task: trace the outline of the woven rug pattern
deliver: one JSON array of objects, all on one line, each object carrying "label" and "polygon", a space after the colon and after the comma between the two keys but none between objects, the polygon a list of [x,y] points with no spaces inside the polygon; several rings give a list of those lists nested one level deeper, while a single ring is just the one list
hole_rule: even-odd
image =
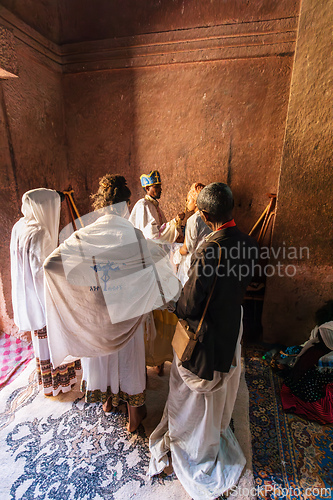
[{"label": "woven rug pattern", "polygon": [[308,500],[329,499],[333,498],[333,426],[311,422],[294,414],[286,414],[283,410],[279,394],[283,380],[263,361],[262,357],[265,351],[261,346],[248,346],[245,353],[246,367],[246,379],[250,396],[250,424],[252,439],[253,463],[253,471],[257,494],[259,498],[272,499]]},{"label": "woven rug pattern", "polygon": [[[0,443],[0,500],[129,500],[191,500],[174,473],[168,475],[162,474],[151,479],[147,476],[149,457],[148,437],[160,420],[168,392],[170,363],[166,363],[165,376],[159,378],[153,369],[148,369],[147,404],[148,416],[136,432],[131,434],[126,431],[127,416],[124,412],[104,414],[101,404],[88,404],[84,402],[79,380],[73,390],[55,397],[46,397],[38,390],[34,359],[12,383],[6,385],[0,392]],[[244,376],[242,376],[241,385],[236,404],[234,418],[235,433],[249,461],[237,489],[231,495],[233,500],[255,500],[250,491],[253,486],[253,479],[251,467],[251,444],[248,419],[248,395]]]},{"label": "woven rug pattern", "polygon": [[[3,444],[0,454],[0,500],[25,500],[40,499],[47,500],[123,500],[135,497],[141,499],[162,498],[161,492],[167,487],[169,499],[190,500],[174,474],[148,479],[147,474],[149,459],[148,440],[143,426],[140,426],[137,432],[130,434],[126,431],[127,416],[124,412],[105,414],[101,404],[85,404],[79,381],[71,392],[47,398],[38,389],[35,365],[33,360],[20,376],[0,392],[0,399],[3,411],[0,415],[0,439]],[[166,397],[167,377],[160,381],[160,390]]]}]

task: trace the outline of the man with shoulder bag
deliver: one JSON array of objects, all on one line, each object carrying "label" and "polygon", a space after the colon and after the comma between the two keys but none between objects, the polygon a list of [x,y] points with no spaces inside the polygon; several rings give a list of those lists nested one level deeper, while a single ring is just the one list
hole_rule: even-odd
[{"label": "man with shoulder bag", "polygon": [[237,394],[241,369],[242,303],[248,285],[252,279],[255,263],[259,254],[256,242],[238,229],[232,216],[234,201],[230,188],[224,183],[211,183],[198,194],[197,205],[202,219],[212,230],[198,251],[193,255],[188,280],[177,303],[175,312],[179,319],[173,343],[174,357],[170,375],[170,391],[161,421],[150,437],[151,459],[149,469],[150,476],[161,473],[169,463],[168,451],[170,452],[174,471],[184,488],[194,500],[205,499],[214,499],[236,486],[246,462],[244,455],[229,425]]}]

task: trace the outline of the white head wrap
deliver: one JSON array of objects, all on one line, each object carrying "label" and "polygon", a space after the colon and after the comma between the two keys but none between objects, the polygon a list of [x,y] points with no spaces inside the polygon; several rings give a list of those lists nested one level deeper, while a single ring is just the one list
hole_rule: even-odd
[{"label": "white head wrap", "polygon": [[10,246],[11,260],[12,297],[14,315],[14,321],[21,331],[35,330],[43,328],[46,324],[44,298],[44,288],[43,265],[44,259],[57,247],[59,226],[61,200],[59,194],[53,190],[41,188],[26,192],[22,198],[22,206],[21,210],[24,216],[13,227]]}]

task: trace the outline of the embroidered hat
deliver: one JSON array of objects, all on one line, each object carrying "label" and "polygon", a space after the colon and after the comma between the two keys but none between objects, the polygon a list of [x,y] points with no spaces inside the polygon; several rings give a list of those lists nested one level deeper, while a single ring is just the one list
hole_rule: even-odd
[{"label": "embroidered hat", "polygon": [[147,187],[156,184],[161,184],[161,178],[159,172],[156,170],[152,170],[149,175],[143,174],[140,176],[141,186],[143,187]]}]

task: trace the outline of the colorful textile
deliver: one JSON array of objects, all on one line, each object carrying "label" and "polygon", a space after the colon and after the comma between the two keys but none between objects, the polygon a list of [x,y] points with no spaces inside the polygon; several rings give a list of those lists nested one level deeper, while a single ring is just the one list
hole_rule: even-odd
[{"label": "colorful textile", "polygon": [[323,397],[312,402],[306,401],[298,397],[292,392],[290,388],[283,384],[281,391],[281,398],[283,407],[285,411],[297,414],[314,421],[316,421],[322,424],[333,423],[333,383],[331,383],[326,385]]},{"label": "colorful textile", "polygon": [[150,480],[147,475],[149,456],[148,440],[146,436],[148,422],[152,428],[156,420],[153,413],[161,411],[167,395],[167,377],[159,377],[150,369],[149,378],[151,382],[148,416],[136,432],[130,434],[126,429],[128,419],[125,412],[105,413],[101,405],[85,404],[78,383],[72,391],[55,398],[45,398],[37,386],[34,361],[32,361],[20,376],[11,384],[4,387],[0,392],[0,405],[2,409],[0,416],[0,500],[70,500],[157,500],[190,500],[175,475]]},{"label": "colorful textile", "polygon": [[296,415],[288,414],[283,411],[280,395],[282,380],[262,359],[265,350],[259,346],[252,346],[245,349],[246,379],[250,396],[250,423],[252,438],[253,460],[253,471],[259,498],[263,499],[314,500],[331,498],[333,479],[333,456],[332,452],[333,432],[332,426],[323,426],[316,422],[310,422]]},{"label": "colorful textile", "polygon": [[13,337],[8,334],[2,334],[0,337],[0,388],[10,381],[23,370],[34,356],[32,343],[24,341],[18,338]]},{"label": "colorful textile", "polygon": [[57,396],[61,392],[66,392],[70,391],[72,386],[77,382],[76,373],[77,370],[81,370],[81,364],[80,360],[74,361],[70,363],[60,365],[54,369],[51,363],[47,335],[47,329],[45,328],[32,332],[32,340],[35,352],[38,381],[39,385],[42,386],[45,395]]},{"label": "colorful textile", "polygon": [[310,368],[295,381],[288,373],[284,380],[285,384],[290,390],[290,391],[295,397],[300,398],[305,402],[313,402],[321,400],[325,396],[327,384],[333,383],[333,370],[319,371],[316,366]]}]

